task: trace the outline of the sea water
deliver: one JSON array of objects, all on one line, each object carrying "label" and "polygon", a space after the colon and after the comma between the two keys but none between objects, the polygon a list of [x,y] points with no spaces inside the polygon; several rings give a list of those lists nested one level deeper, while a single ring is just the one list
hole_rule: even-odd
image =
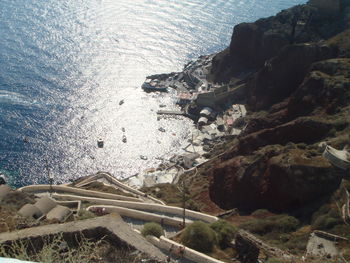
[{"label": "sea water", "polygon": [[[107,171],[120,178],[137,173],[143,169],[157,166],[162,158],[168,158],[175,153],[181,151],[181,146],[189,137],[190,120],[183,118],[157,119],[156,112],[161,104],[167,105],[167,109],[173,109],[175,98],[174,91],[167,94],[145,94],[140,87],[147,75],[181,70],[184,64],[200,55],[214,53],[226,47],[229,43],[234,25],[241,22],[254,21],[259,18],[269,16],[297,4],[306,3],[304,0],[110,0],[1,0],[0,5],[0,172],[5,173],[13,186],[48,182],[47,171],[53,174],[56,182],[63,182],[99,171]],[[97,148],[98,137],[104,140],[104,148]],[[122,142],[123,134],[127,139],[126,143]],[[140,159],[140,155],[146,156],[147,160]],[[158,131],[161,126],[166,132]]]}]

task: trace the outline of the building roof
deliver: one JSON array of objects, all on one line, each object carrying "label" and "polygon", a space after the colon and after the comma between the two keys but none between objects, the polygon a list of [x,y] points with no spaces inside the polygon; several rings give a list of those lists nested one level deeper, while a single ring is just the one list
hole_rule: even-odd
[{"label": "building roof", "polygon": [[59,205],[58,205],[52,209],[47,215],[46,218],[50,220],[51,219],[56,219],[60,221],[61,222],[65,221],[72,213],[72,212],[69,208]]},{"label": "building roof", "polygon": [[11,189],[8,185],[3,184],[5,185],[0,185],[0,200],[4,197],[10,192],[12,191],[12,187]]},{"label": "building roof", "polygon": [[31,204],[25,204],[18,212],[19,214],[25,217],[31,217],[37,219],[44,215],[43,214],[35,205]]},{"label": "building roof", "polygon": [[26,217],[31,217],[35,219],[39,219],[45,214],[47,219],[56,219],[62,222],[64,221],[73,213],[72,210],[67,207],[61,205],[57,205],[57,204],[54,200],[47,196],[42,196],[34,205],[32,204],[27,204],[25,205],[20,209],[18,213],[23,216]]},{"label": "building roof", "polygon": [[35,206],[40,209],[40,211],[44,214],[46,214],[57,205],[55,201],[49,197],[47,196],[42,196],[35,204]]},{"label": "building roof", "polygon": [[206,124],[208,121],[209,120],[205,117],[201,117],[200,119],[199,117],[198,123]]}]

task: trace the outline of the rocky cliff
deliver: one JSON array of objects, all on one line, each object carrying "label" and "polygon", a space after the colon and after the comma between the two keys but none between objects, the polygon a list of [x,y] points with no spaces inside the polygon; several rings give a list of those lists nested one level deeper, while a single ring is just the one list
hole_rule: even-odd
[{"label": "rocky cliff", "polygon": [[[317,202],[333,193],[338,187],[346,172],[337,169],[322,157],[322,149],[318,145],[324,141],[334,147],[341,148],[350,143],[350,32],[349,28],[350,14],[350,1],[337,1],[310,1],[309,4],[297,6],[281,12],[273,17],[258,20],[254,23],[245,23],[235,26],[230,45],[227,49],[215,56],[210,77],[214,82],[244,83],[245,87],[246,101],[250,111],[245,132],[234,141],[224,155],[212,163],[206,173],[209,183],[209,200],[224,209],[238,208],[248,210],[263,208],[279,211],[291,210]],[[325,8],[331,2],[332,8]]]}]

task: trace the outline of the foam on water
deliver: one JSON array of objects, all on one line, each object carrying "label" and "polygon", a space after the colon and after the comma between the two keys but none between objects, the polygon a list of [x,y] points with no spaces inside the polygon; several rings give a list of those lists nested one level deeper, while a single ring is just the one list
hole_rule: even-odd
[{"label": "foam on water", "polygon": [[[182,118],[157,121],[156,112],[161,103],[173,108],[174,94],[160,95],[143,93],[139,87],[147,75],[180,70],[187,61],[201,55],[215,52],[228,45],[234,24],[245,21],[251,21],[274,14],[280,10],[306,0],[252,0],[248,1],[232,0],[132,0],[38,0],[34,1],[12,0],[2,0],[0,7],[0,117],[0,168],[12,172],[13,184],[18,185],[48,181],[45,177],[45,159],[57,177],[56,181],[64,181],[101,170],[108,171],[117,176],[127,176],[147,167],[153,167],[160,163],[157,157],[167,157],[180,150],[180,145],[189,135],[190,121]],[[96,141],[100,136],[105,140],[104,149],[97,149]],[[126,129],[127,143],[122,142],[122,127]],[[140,160],[140,155],[148,155],[148,161]],[[159,132],[158,127],[165,127],[166,133]],[[118,105],[123,98],[126,103]]]}]

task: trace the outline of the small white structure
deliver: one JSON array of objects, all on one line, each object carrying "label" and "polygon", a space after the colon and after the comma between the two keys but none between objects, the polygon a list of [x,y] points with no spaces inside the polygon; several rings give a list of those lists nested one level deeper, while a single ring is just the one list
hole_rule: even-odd
[{"label": "small white structure", "polygon": [[200,112],[200,116],[206,117],[210,117],[213,112],[213,111],[214,110],[209,107],[204,107]]},{"label": "small white structure", "polygon": [[192,168],[194,165],[196,159],[200,157],[201,156],[197,153],[191,153],[189,154],[185,154],[183,157],[183,163],[186,169]]},{"label": "small white structure", "polygon": [[350,153],[346,150],[338,150],[328,145],[327,145],[324,152],[323,153],[323,157],[330,161],[333,165],[339,168],[344,170],[348,170],[350,167]]},{"label": "small white structure", "polygon": [[199,118],[198,123],[198,125],[202,126],[207,124],[208,122],[208,118],[204,117],[200,117],[202,118]]}]

